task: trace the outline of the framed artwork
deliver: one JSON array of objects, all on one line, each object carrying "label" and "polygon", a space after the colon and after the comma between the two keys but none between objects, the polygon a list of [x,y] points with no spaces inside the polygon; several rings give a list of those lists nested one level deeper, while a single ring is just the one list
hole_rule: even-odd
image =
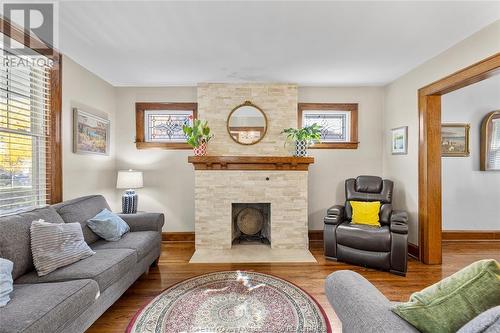
[{"label": "framed artwork", "polygon": [[74,127],[73,131],[74,135],[73,140],[73,152],[80,154],[87,154],[108,155],[109,153],[110,137],[110,121],[106,119],[90,113],[86,112],[74,107],[73,112],[73,117]]},{"label": "framed artwork", "polygon": [[469,146],[469,140],[470,124],[441,124],[441,155],[444,157],[466,157],[470,155]]},{"label": "framed artwork", "polygon": [[407,155],[408,151],[407,139],[408,137],[408,126],[405,126],[401,127],[395,128],[391,130],[391,151],[392,155]]}]

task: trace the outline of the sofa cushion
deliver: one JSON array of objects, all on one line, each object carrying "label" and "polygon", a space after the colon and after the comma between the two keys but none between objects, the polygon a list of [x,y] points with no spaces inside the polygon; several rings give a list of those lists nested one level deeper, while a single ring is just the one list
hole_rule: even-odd
[{"label": "sofa cushion", "polygon": [[50,207],[45,207],[18,214],[0,217],[0,257],[10,260],[14,263],[12,275],[14,280],[20,276],[34,269],[30,245],[30,227],[32,222],[36,220],[42,219],[48,222],[55,223],[64,223],[63,219],[58,214],[54,208]]},{"label": "sofa cushion", "polygon": [[130,232],[123,236],[119,241],[113,242],[109,242],[104,240],[100,240],[94,243],[90,246],[94,251],[98,250],[107,249],[134,249],[137,253],[137,261],[142,260],[153,248],[157,247],[161,240],[160,234],[155,231],[142,231],[138,232]]},{"label": "sofa cushion", "polygon": [[87,225],[87,220],[92,218],[104,209],[110,210],[110,208],[103,196],[99,195],[91,195],[70,200],[54,205],[53,206],[65,222],[68,223],[78,222],[82,225],[82,229],[85,241],[90,244],[100,239],[100,237],[93,232]]},{"label": "sofa cushion", "polygon": [[478,332],[485,333],[491,333],[500,332],[500,305],[488,310],[480,314],[466,324],[457,331],[457,333],[474,333]]},{"label": "sofa cushion", "polygon": [[24,332],[23,333],[55,332],[64,327],[66,323],[73,320],[90,306],[99,295],[99,291],[97,283],[92,280],[86,279],[56,283],[22,284],[16,284],[11,295],[11,301],[4,307],[0,308],[0,316],[1,320],[0,333]]},{"label": "sofa cushion", "polygon": [[337,227],[336,234],[338,244],[357,249],[376,252],[389,252],[391,245],[391,238],[389,226],[374,227],[366,225],[352,224],[353,223],[344,222]]},{"label": "sofa cushion", "polygon": [[95,280],[98,284],[101,292],[118,280],[130,270],[131,270],[136,263],[136,251],[129,249],[104,249],[95,251],[96,253],[92,256],[65,267],[60,268],[46,275],[39,277],[34,271],[30,273],[26,274],[15,280],[15,284],[39,283],[52,282],[57,282],[81,279],[90,279]]}]

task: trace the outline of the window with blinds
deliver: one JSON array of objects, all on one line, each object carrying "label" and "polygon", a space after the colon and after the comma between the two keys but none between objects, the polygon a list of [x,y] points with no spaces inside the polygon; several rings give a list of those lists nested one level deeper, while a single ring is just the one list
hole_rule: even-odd
[{"label": "window with blinds", "polygon": [[488,158],[488,162],[490,169],[495,170],[500,170],[500,117],[498,118],[492,118],[492,132],[491,136],[492,136],[490,146]]},{"label": "window with blinds", "polygon": [[51,60],[43,56],[27,56],[4,51],[2,42],[0,46],[2,54],[2,62],[0,66],[0,215],[9,214],[15,212],[45,205],[50,197],[50,189],[49,182],[51,169],[50,160],[51,153],[50,136],[50,80]]}]

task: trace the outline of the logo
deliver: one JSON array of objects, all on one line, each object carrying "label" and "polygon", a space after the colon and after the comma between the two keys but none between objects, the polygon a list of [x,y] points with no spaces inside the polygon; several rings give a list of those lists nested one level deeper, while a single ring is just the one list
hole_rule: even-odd
[{"label": "logo", "polygon": [[8,52],[16,54],[31,55],[42,54],[48,56],[53,55],[54,35],[54,9],[52,3],[3,3],[3,14],[6,19],[14,25],[13,27],[9,25],[6,28],[6,34],[12,36],[12,30],[19,28],[24,31],[24,44],[16,41],[12,38],[4,38],[4,52]]}]

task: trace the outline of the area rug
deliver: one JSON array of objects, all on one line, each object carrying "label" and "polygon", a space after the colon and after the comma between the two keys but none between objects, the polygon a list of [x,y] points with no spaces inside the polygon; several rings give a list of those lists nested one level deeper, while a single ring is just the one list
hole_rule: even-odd
[{"label": "area rug", "polygon": [[153,332],[158,333],[191,332],[205,332],[238,333],[274,332],[327,333],[331,332],[330,324],[326,315],[321,307],[312,296],[293,284],[280,278],[261,273],[241,271],[228,271],[211,273],[185,280],[167,289],[142,308],[131,321],[127,329],[127,333],[138,333]]}]

